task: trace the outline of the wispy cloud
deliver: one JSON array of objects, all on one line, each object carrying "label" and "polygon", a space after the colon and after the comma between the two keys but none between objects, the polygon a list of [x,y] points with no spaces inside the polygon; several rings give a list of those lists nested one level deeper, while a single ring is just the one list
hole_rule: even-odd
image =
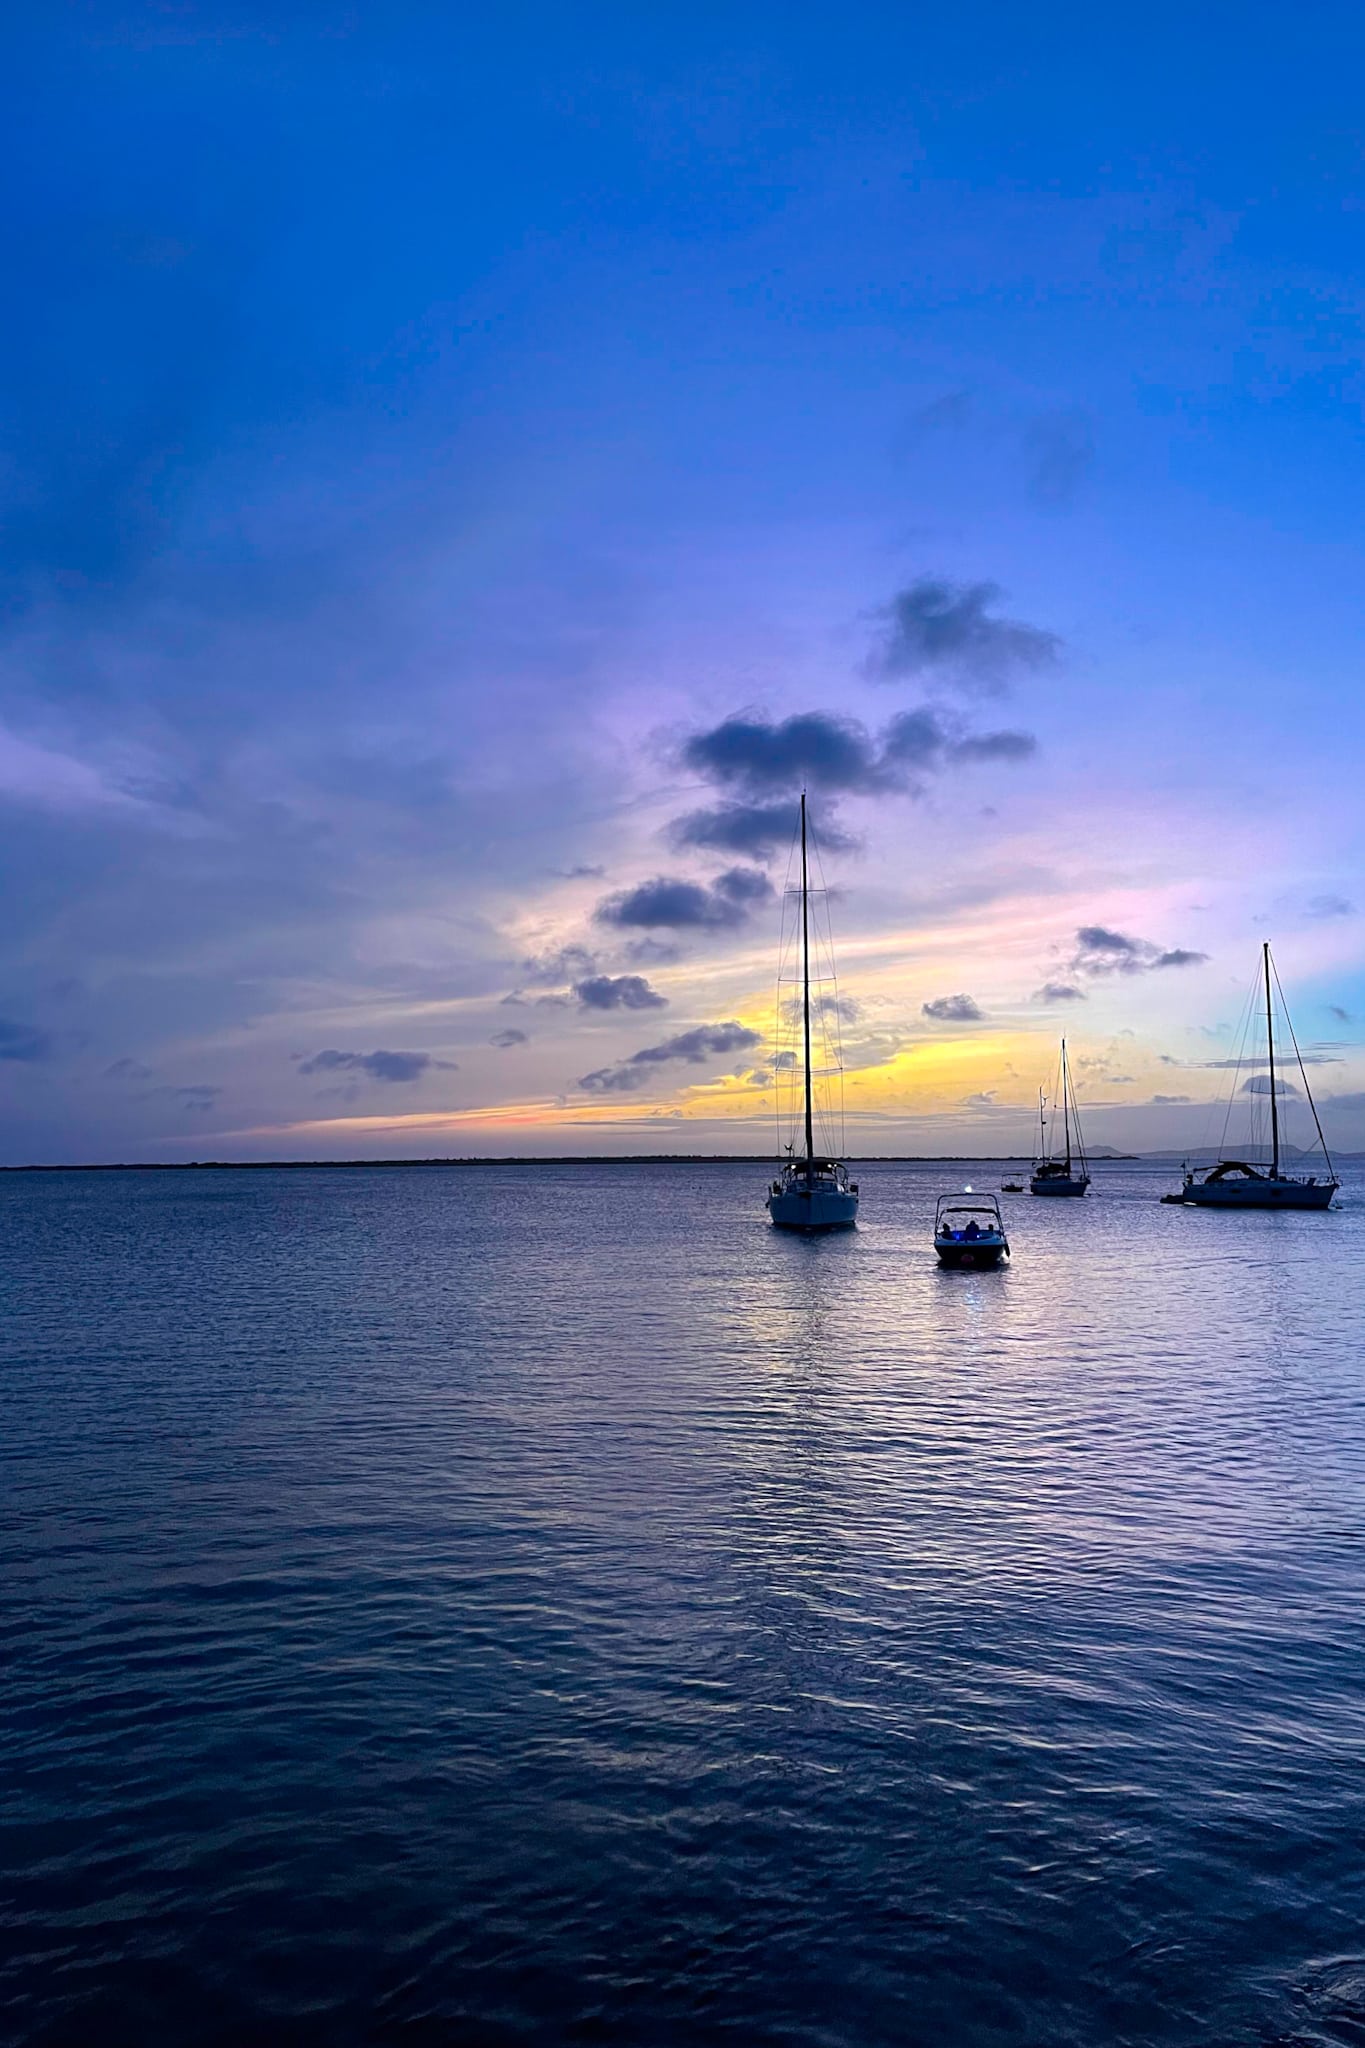
[{"label": "wispy cloud", "polygon": [[959,993],[927,1001],[922,1006],[922,1015],[931,1021],[939,1022],[961,1023],[982,1021],[984,1013],[974,998],[967,994]]},{"label": "wispy cloud", "polygon": [[1094,979],[1116,974],[1131,975],[1168,969],[1177,969],[1204,963],[1209,955],[1183,948],[1164,948],[1156,943],[1096,924],[1079,927],[1076,933],[1076,949],[1071,961],[1072,971]]},{"label": "wispy cloud", "polygon": [[456,1071],[456,1063],[436,1058],[425,1052],[377,1049],[366,1053],[329,1048],[299,1059],[299,1072],[307,1076],[346,1072],[363,1073],[371,1079],[382,1083],[399,1084],[415,1081],[433,1069]]},{"label": "wispy cloud", "polygon": [[722,1055],[751,1050],[762,1043],[761,1034],[733,1019],[719,1023],[699,1026],[652,1047],[646,1047],[613,1066],[596,1070],[580,1078],[577,1085],[589,1093],[632,1092],[648,1084],[653,1069],[676,1061],[697,1066]]},{"label": "wispy cloud", "polygon": [[726,871],[706,886],[682,878],[661,876],[609,896],[599,903],[593,915],[599,923],[620,928],[691,930],[733,930],[745,924],[756,907],[771,900],[775,892],[767,876],[757,869],[735,868]]},{"label": "wispy cloud", "polygon": [[869,673],[883,679],[941,680],[999,691],[1018,674],[1049,668],[1059,660],[1063,645],[1058,635],[996,612],[1003,591],[993,582],[956,582],[936,576],[922,576],[906,587],[878,614],[882,631],[867,664]]},{"label": "wispy cloud", "polygon": [[619,976],[599,975],[586,979],[575,986],[574,992],[582,1007],[596,1011],[630,1010],[639,1011],[667,1007],[667,998],[658,993],[644,976],[628,974]]},{"label": "wispy cloud", "polygon": [[49,1057],[54,1049],[54,1042],[50,1034],[42,1030],[21,1024],[11,1019],[0,1017],[0,1061],[23,1063],[39,1062]]}]

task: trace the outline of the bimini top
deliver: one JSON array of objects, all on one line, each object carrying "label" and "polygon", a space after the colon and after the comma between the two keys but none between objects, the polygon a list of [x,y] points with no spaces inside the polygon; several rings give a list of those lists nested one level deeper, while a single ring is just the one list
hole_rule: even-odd
[{"label": "bimini top", "polygon": [[962,1229],[970,1219],[976,1219],[980,1229],[980,1218],[985,1217],[993,1229],[1003,1230],[999,1201],[991,1194],[980,1197],[945,1195],[939,1198],[936,1206],[935,1231]]}]

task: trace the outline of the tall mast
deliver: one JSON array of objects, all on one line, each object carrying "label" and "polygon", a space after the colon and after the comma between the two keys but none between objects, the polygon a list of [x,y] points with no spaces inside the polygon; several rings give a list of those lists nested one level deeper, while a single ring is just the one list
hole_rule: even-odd
[{"label": "tall mast", "polygon": [[810,984],[806,796],[803,790],[801,798],[801,818],[803,981],[804,1064],[805,1078],[805,1138],[808,1175],[809,1180],[813,1161],[813,1126],[812,1103]]},{"label": "tall mast", "polygon": [[1272,1178],[1279,1178],[1279,1138],[1273,1036],[1273,1016],[1271,990],[1270,946],[1268,941],[1263,943],[1263,952],[1265,983],[1267,1040],[1270,1092],[1272,1139]]},{"label": "tall mast", "polygon": [[810,983],[806,795],[803,790],[801,798],[803,985],[804,1052],[805,1068],[805,1129],[806,1155],[809,1181],[813,1160],[813,1128],[812,1105]]},{"label": "tall mast", "polygon": [[1061,1043],[1061,1076],[1064,1116],[1066,1174],[1070,1177],[1071,1167],[1071,1151],[1069,1125],[1069,1076],[1067,1064],[1066,1042],[1064,1037]]}]

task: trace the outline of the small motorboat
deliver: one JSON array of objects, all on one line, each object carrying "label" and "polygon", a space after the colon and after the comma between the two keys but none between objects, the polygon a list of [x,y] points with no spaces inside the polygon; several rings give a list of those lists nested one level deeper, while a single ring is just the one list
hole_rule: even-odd
[{"label": "small motorboat", "polygon": [[962,1269],[982,1269],[998,1265],[1002,1257],[1009,1258],[1010,1251],[997,1198],[993,1195],[974,1195],[970,1189],[960,1194],[945,1194],[938,1199],[935,1218],[934,1245],[941,1266]]},{"label": "small motorboat", "polygon": [[1006,1181],[1001,1184],[1001,1191],[1005,1193],[1016,1194],[1024,1192],[1022,1183],[1013,1181]]}]

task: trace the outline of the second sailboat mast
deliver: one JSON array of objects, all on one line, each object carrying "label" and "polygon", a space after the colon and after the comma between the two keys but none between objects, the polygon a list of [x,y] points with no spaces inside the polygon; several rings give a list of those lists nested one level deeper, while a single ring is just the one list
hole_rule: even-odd
[{"label": "second sailboat mast", "polygon": [[806,796],[804,790],[801,797],[802,915],[803,963],[804,1074],[805,1078],[805,1136],[808,1170],[813,1160],[813,1143],[809,945],[807,841]]},{"label": "second sailboat mast", "polygon": [[1279,1178],[1279,1140],[1273,1038],[1270,951],[1269,942],[1265,942],[1263,948],[1266,1003],[1266,1018],[1272,1136],[1272,1178]]}]

